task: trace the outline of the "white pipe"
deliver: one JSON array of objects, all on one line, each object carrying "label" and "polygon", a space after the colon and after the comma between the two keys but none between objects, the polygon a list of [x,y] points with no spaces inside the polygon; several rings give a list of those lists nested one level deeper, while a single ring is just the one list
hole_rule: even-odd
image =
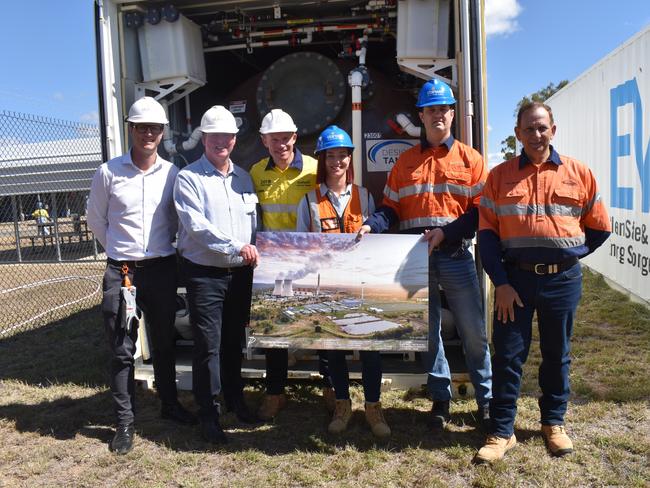
[{"label": "white pipe", "polygon": [[462,54],[462,89],[460,93],[462,102],[464,102],[464,116],[462,122],[462,130],[463,142],[468,146],[473,147],[472,122],[474,114],[473,109],[471,78],[471,62],[470,55],[471,51],[470,44],[470,29],[469,6],[468,1],[460,1],[460,23]]},{"label": "white pipe", "polygon": [[181,144],[183,150],[185,151],[190,150],[196,147],[201,139],[202,135],[202,132],[199,126],[193,130],[193,131],[188,139]]},{"label": "white pipe", "polygon": [[[171,129],[169,124],[165,124],[163,128],[163,146],[165,150],[169,155],[173,155],[177,153],[176,149],[173,142],[173,137]],[[169,109],[167,101],[163,100],[160,102],[166,114],[167,120],[169,120]]]},{"label": "white pipe", "polygon": [[419,126],[415,126],[408,117],[404,113],[400,113],[396,115],[396,121],[401,127],[409,136],[416,137],[420,137],[422,128]]},{"label": "white pipe", "polygon": [[[204,49],[204,53],[212,52],[229,51],[239,49],[245,49],[252,50],[252,48],[261,47],[281,46],[286,45],[291,45],[292,41],[289,39],[287,40],[266,41],[223,46],[217,46]],[[312,42],[312,36],[311,32],[307,32],[305,38],[297,41],[298,44],[307,44]]]},{"label": "white pipe", "polygon": [[[380,26],[377,24],[354,24],[350,25],[327,26],[315,27],[309,27],[264,31],[259,31],[247,33],[246,36],[250,39],[254,37],[274,37],[279,35],[294,34],[299,33],[306,34],[306,38],[297,41],[301,44],[307,44],[312,42],[312,36],[314,32],[361,30],[368,33],[372,32],[372,29]],[[215,52],[258,47],[265,47],[279,45],[286,45],[290,44],[290,40],[279,40],[275,41],[259,42],[248,44],[238,44],[210,47],[204,49],[204,52]],[[220,42],[219,36],[207,35],[208,39],[215,42]],[[365,65],[365,50],[363,54]],[[241,35],[236,38],[242,38],[245,36]],[[366,40],[368,36],[364,36]]]},{"label": "white pipe", "polygon": [[189,93],[185,98],[185,104],[186,126],[186,130],[187,134],[191,134],[192,132],[191,119],[191,113],[190,102]]},{"label": "white pipe", "polygon": [[359,64],[365,66],[366,53],[367,49],[368,35],[366,35],[372,31],[371,29],[366,29],[363,36],[360,40],[361,49],[356,51],[355,54],[359,59]]},{"label": "white pipe", "polygon": [[[272,37],[285,34],[307,33],[333,31],[362,30],[368,30],[371,32],[373,28],[378,28],[380,24],[353,24],[349,25],[337,25],[313,27],[305,27],[269,30],[256,31],[244,34],[240,34],[239,36],[234,36],[235,38],[254,37]],[[208,38],[215,41],[219,40],[216,36],[210,37],[209,35]]]},{"label": "white pipe", "polygon": [[354,183],[362,186],[362,100],[361,91],[363,76],[359,70],[355,70],[349,73],[348,82],[352,89],[352,134],[354,147],[353,156]]}]

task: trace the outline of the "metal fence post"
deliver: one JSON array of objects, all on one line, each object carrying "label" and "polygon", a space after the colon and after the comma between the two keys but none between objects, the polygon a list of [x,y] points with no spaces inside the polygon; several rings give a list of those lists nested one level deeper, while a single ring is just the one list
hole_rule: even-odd
[{"label": "metal fence post", "polygon": [[19,222],[16,201],[16,196],[12,194],[11,198],[12,206],[12,211],[14,222],[14,226],[15,242],[18,262],[22,262],[22,255],[20,245],[20,235]]}]

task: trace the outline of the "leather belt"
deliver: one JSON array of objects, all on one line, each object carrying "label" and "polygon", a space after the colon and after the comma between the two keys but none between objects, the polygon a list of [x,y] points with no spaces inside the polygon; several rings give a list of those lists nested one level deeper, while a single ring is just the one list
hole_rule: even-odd
[{"label": "leather belt", "polygon": [[131,269],[144,268],[160,264],[164,262],[169,261],[175,258],[174,254],[168,256],[152,258],[140,260],[133,260],[121,261],[110,258],[107,258],[107,262],[112,265],[119,266],[125,264]]},{"label": "leather belt", "polygon": [[572,267],[579,261],[577,257],[574,257],[562,262],[549,264],[543,263],[528,263],[507,261],[508,264],[522,270],[532,272],[538,275],[556,274],[566,270]]}]

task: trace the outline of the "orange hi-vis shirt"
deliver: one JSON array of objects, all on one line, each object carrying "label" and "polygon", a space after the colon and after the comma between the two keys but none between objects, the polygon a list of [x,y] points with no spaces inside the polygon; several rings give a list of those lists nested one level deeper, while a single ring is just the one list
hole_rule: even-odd
[{"label": "orange hi-vis shirt", "polygon": [[[420,144],[402,153],[389,175],[386,183],[382,205],[391,208],[399,218],[399,231],[422,230],[427,228],[447,226],[469,210],[478,207],[482,190],[487,177],[487,169],[481,154],[472,148],[451,138],[445,143],[436,147],[427,147]],[[457,230],[453,233],[445,231],[447,240],[459,240],[463,237],[472,237],[476,227],[475,220],[470,229]]]},{"label": "orange hi-vis shirt", "polygon": [[[490,173],[484,188],[479,211],[479,240],[484,267],[497,286],[506,282],[502,260],[510,262],[553,264],[590,253],[605,240],[611,231],[611,225],[592,172],[586,165],[574,159],[560,155],[552,148],[549,160],[539,165],[532,164],[525,155],[516,157],[497,166]],[[499,243],[493,248],[493,240]]]},{"label": "orange hi-vis shirt", "polygon": [[351,197],[340,219],[336,210],[328,198],[327,194],[322,194],[320,190],[320,185],[306,194],[306,197],[309,203],[309,207],[311,222],[310,232],[337,233],[354,233],[358,232],[364,221],[368,218],[369,200],[369,194],[366,188],[351,184]]}]

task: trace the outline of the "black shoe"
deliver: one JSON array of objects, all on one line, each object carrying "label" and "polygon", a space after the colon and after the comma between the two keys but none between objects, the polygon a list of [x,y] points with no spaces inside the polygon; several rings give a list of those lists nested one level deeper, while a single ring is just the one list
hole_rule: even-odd
[{"label": "black shoe", "polygon": [[244,397],[236,397],[238,398],[226,400],[226,408],[228,412],[233,412],[236,416],[239,421],[246,424],[257,424],[262,422],[255,413],[250,410],[245,402]]},{"label": "black shoe", "polygon": [[133,448],[134,434],[134,425],[132,423],[127,425],[120,425],[116,428],[116,432],[109,446],[110,450],[121,455],[128,453]]},{"label": "black shoe", "polygon": [[198,423],[197,417],[186,409],[179,403],[177,403],[170,405],[163,405],[161,409],[161,418],[171,420],[177,423],[187,425],[194,425]]},{"label": "black shoe", "polygon": [[228,440],[226,436],[219,423],[218,418],[208,418],[204,419],[201,419],[200,426],[201,434],[204,440],[212,444],[219,445],[227,444]]},{"label": "black shoe", "polygon": [[482,428],[487,432],[489,431],[491,425],[490,416],[490,410],[489,405],[478,406],[477,417],[479,422]]},{"label": "black shoe", "polygon": [[429,416],[428,423],[429,428],[435,430],[439,430],[443,429],[445,425],[450,419],[449,409],[450,405],[450,401],[438,401],[434,400],[432,406]]}]

